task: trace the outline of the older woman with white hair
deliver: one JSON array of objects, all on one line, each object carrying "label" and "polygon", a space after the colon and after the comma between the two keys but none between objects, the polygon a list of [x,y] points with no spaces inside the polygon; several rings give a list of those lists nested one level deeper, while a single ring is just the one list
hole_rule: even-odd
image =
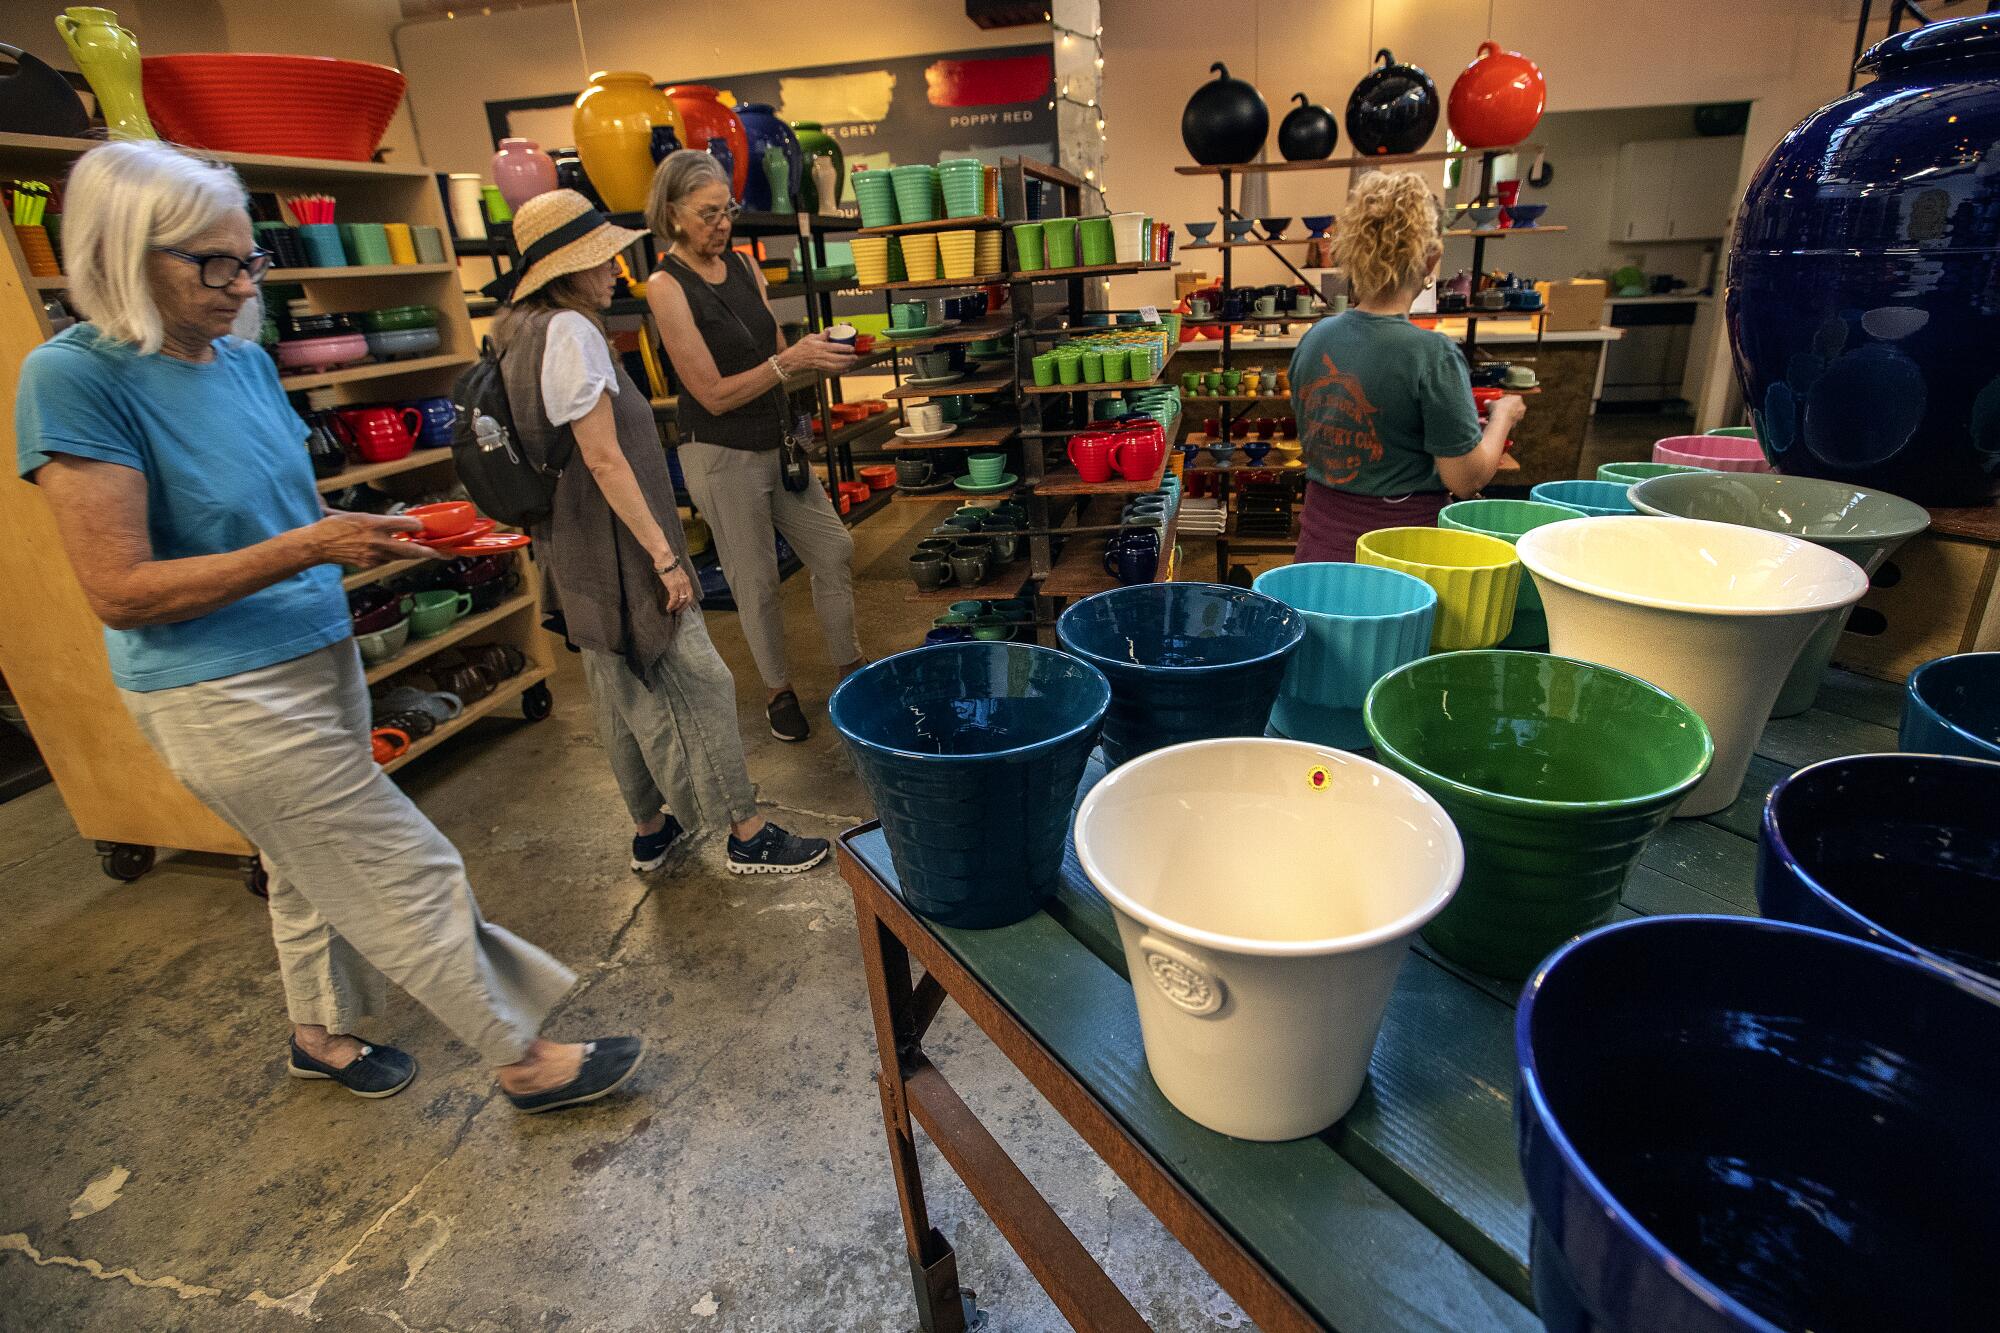
[{"label": "older woman with white hair", "polygon": [[810,466],[787,471],[783,447],[793,423],[785,391],[790,381],[816,371],[842,372],[855,364],[852,349],[816,332],[789,346],[771,309],[760,269],[730,249],[734,205],[728,176],[712,155],[689,149],[670,154],[657,168],[645,212],[649,227],[669,250],[647,285],[647,297],[683,391],[678,402],[679,455],[689,491],[710,528],[748,646],[766,687],[766,717],[774,737],[791,743],[806,740],[810,731],[792,682],[777,594],[779,578],[775,536],[782,534],[805,565],[829,658],[843,676],[862,665],[852,586],[853,541]]},{"label": "older woman with white hair", "polygon": [[385,1005],[387,980],[402,987],[491,1065],[512,1104],[531,1113],[596,1099],[622,1084],[638,1065],[644,1043],[632,1037],[559,1045],[538,1034],[575,975],[546,953],[482,918],[457,851],[371,759],[369,700],[336,565],[370,566],[411,556],[414,519],[323,511],[303,444],[306,434],[263,350],[229,335],[271,259],[254,245],[243,185],[230,169],[152,141],[93,148],[73,169],[65,194],[65,246],[72,298],[86,317],[25,359],[17,395],[18,473],[42,489],[85,597],[103,622],[111,670],[128,710],[177,778],[259,849],[269,871],[269,907],[292,1030],[287,1069],[294,1078],[329,1079],[362,1097],[390,1097],[416,1077],[412,1056],[356,1034]]}]

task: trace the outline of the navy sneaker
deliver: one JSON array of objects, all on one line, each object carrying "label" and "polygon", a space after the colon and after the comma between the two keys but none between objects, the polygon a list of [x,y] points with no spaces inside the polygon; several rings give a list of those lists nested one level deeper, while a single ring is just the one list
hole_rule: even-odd
[{"label": "navy sneaker", "polygon": [[661,829],[653,834],[635,836],[632,841],[631,870],[643,873],[658,869],[665,861],[669,852],[684,837],[685,829],[671,814],[667,814]]},{"label": "navy sneaker", "polygon": [[538,1093],[520,1095],[505,1093],[515,1109],[528,1114],[543,1113],[590,1102],[609,1095],[630,1079],[644,1056],[645,1046],[643,1038],[616,1037],[585,1042],[582,1064],[578,1076],[566,1084]]},{"label": "navy sneaker", "polygon": [[295,1038],[291,1039],[288,1073],[293,1078],[311,1080],[322,1079],[335,1081],[356,1096],[371,1099],[387,1098],[401,1091],[415,1078],[418,1067],[413,1057],[396,1048],[363,1044],[360,1057],[343,1067],[335,1067],[321,1062],[306,1054],[298,1045]]},{"label": "navy sneaker", "polygon": [[810,736],[810,730],[796,695],[792,690],[785,690],[767,704],[767,719],[773,736],[782,741],[791,742],[802,742]]},{"label": "navy sneaker", "polygon": [[732,874],[793,874],[809,869],[824,860],[831,847],[826,839],[797,837],[768,820],[763,829],[747,841],[737,839],[733,834],[728,838],[727,867]]}]

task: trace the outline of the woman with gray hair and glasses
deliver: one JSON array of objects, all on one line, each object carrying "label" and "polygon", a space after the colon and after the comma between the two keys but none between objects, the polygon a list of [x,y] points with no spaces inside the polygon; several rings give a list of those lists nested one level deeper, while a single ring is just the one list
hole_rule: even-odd
[{"label": "woman with gray hair and glasses", "polygon": [[746,640],[766,688],[766,717],[773,735],[786,742],[807,740],[809,728],[792,683],[779,607],[776,536],[782,533],[810,573],[814,605],[831,660],[844,676],[865,663],[855,629],[851,538],[810,466],[798,477],[786,477],[782,447],[793,424],[786,391],[789,381],[815,371],[841,372],[855,365],[852,349],[815,332],[788,346],[772,311],[760,269],[729,248],[736,207],[727,174],[708,153],[681,149],[663,160],[655,173],[646,210],[647,224],[667,250],[663,263],[647,284],[647,299],[682,389],[678,404],[679,454],[688,489],[710,528]]},{"label": "woman with gray hair and glasses", "polygon": [[399,984],[495,1068],[500,1087],[521,1111],[545,1111],[600,1098],[630,1077],[644,1049],[636,1037],[559,1045],[538,1034],[575,975],[547,954],[481,917],[458,852],[371,759],[370,704],[337,565],[373,566],[427,552],[406,539],[417,520],[323,511],[303,443],[307,434],[264,351],[229,334],[271,260],[254,246],[243,184],[230,169],[156,142],[119,142],[88,151],[67,182],[64,239],[72,297],[86,317],[26,357],[17,391],[18,473],[44,493],[84,596],[103,623],[112,673],[128,710],[177,778],[259,849],[269,871],[269,909],[292,1031],[287,1064],[293,1078],[332,1080],[360,1097],[391,1097],[416,1077],[415,1059],[355,1032],[386,1003],[386,980]]}]

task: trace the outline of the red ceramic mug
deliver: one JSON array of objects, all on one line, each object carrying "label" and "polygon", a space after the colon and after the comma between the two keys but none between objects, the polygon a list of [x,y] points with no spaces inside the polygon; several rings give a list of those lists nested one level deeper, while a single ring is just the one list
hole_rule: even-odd
[{"label": "red ceramic mug", "polygon": [[338,410],[338,416],[352,435],[355,448],[364,461],[374,463],[394,461],[411,454],[424,423],[422,413],[414,408],[397,408],[377,406]]},{"label": "red ceramic mug", "polygon": [[1135,428],[1119,432],[1111,456],[1111,462],[1126,480],[1141,480],[1151,478],[1158,470],[1165,451],[1164,438],[1156,423],[1151,423],[1151,428]]},{"label": "red ceramic mug", "polygon": [[1117,437],[1109,433],[1091,432],[1072,437],[1067,448],[1067,456],[1076,467],[1082,481],[1094,484],[1108,480],[1111,472],[1113,452],[1118,442]]},{"label": "red ceramic mug", "polygon": [[411,741],[408,733],[398,728],[375,728],[371,733],[371,748],[374,760],[379,764],[386,764],[399,757],[410,748]]}]

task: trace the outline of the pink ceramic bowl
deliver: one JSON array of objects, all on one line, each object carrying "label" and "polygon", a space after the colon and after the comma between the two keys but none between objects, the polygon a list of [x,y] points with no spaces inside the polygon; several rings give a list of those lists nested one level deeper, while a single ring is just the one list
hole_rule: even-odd
[{"label": "pink ceramic bowl", "polygon": [[365,335],[353,333],[278,342],[275,350],[278,363],[282,369],[292,371],[319,371],[363,361],[369,356],[369,347]]},{"label": "pink ceramic bowl", "polygon": [[1654,446],[1652,462],[1700,467],[1718,471],[1743,472],[1769,472],[1773,470],[1756,440],[1736,437],[1701,435],[1684,435],[1657,440]]}]

